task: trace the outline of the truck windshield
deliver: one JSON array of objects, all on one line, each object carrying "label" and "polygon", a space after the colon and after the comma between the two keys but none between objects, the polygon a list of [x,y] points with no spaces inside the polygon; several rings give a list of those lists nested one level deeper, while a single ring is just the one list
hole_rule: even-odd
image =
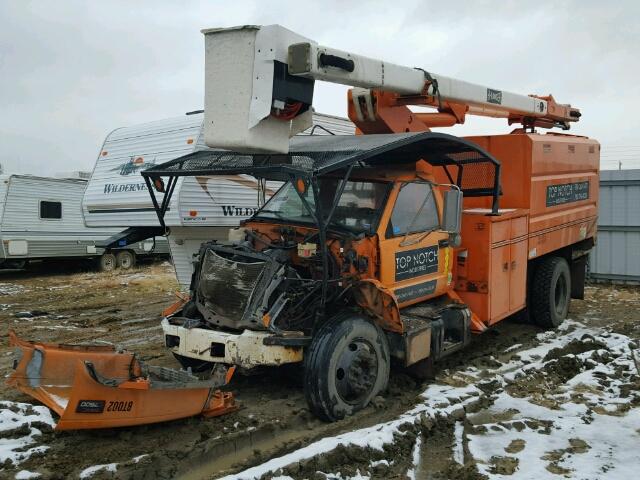
[{"label": "truck windshield", "polygon": [[[372,233],[378,222],[390,186],[388,182],[349,180],[346,185],[335,210],[329,226],[346,229],[355,233]],[[256,213],[254,218],[282,220],[305,223],[315,223],[306,208],[292,183],[288,182]],[[320,178],[319,183],[319,195],[325,221],[330,211],[341,180],[332,178]],[[310,185],[303,196],[315,214],[315,199]]]}]

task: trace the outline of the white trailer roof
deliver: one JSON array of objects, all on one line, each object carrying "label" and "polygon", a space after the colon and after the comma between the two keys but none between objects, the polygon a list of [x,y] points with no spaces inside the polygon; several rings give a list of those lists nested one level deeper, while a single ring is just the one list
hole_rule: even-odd
[{"label": "white trailer roof", "polygon": [[[83,199],[83,211],[86,225],[93,227],[115,226],[120,227],[147,226],[158,226],[158,220],[144,181],[139,172],[144,169],[199,150],[208,150],[203,141],[203,113],[197,113],[116,129],[108,135],[100,151]],[[200,177],[181,179],[177,185],[166,218],[167,225],[234,226],[242,219],[252,214],[257,205],[257,194],[252,179],[236,176],[224,179]],[[314,126],[302,134],[327,135],[331,133],[338,135],[353,134],[356,127],[347,119],[328,115],[314,114]]]}]

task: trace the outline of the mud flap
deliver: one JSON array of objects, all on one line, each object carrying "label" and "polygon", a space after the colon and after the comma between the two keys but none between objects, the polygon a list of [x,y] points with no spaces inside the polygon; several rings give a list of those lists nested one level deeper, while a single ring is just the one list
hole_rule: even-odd
[{"label": "mud flap", "polygon": [[148,424],[189,417],[194,415],[217,416],[237,410],[232,394],[216,389],[229,381],[233,371],[220,372],[210,380],[201,380],[187,372],[145,365],[130,352],[118,351],[112,346],[60,345],[25,341],[18,338],[14,332],[9,331],[10,344],[19,348],[15,370],[7,380],[7,384],[36,399],[61,416],[55,430],[108,428]]},{"label": "mud flap", "polygon": [[588,255],[583,255],[583,256],[573,259],[570,264],[571,282],[571,298],[583,300],[584,298],[584,293],[586,270]]}]

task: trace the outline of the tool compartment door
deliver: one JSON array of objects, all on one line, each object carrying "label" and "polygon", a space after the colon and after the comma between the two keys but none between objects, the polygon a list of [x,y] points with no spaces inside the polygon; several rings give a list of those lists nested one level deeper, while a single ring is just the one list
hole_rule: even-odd
[{"label": "tool compartment door", "polygon": [[393,290],[401,307],[407,306],[442,293],[446,290],[450,277],[452,260],[451,249],[448,245],[448,233],[440,231],[441,220],[438,212],[439,194],[428,182],[417,181],[396,185],[390,197],[389,205],[379,228],[380,248],[380,281],[386,286]]},{"label": "tool compartment door", "polygon": [[525,238],[510,245],[510,260],[509,283],[509,311],[513,312],[525,307],[526,299],[526,284],[527,262],[527,246],[528,244]]},{"label": "tool compartment door", "polygon": [[[462,246],[463,257],[458,251],[458,264],[456,286],[456,291],[483,323],[490,325],[494,324],[525,307],[526,299],[528,216],[526,210],[507,209],[501,210],[498,216],[489,215],[486,209],[467,209],[463,217]],[[465,268],[459,268],[462,262]]]},{"label": "tool compartment door", "polygon": [[509,311],[510,295],[510,245],[506,245],[500,246],[491,250],[491,273],[489,285],[489,291],[491,295],[490,302],[490,319],[504,316]]}]

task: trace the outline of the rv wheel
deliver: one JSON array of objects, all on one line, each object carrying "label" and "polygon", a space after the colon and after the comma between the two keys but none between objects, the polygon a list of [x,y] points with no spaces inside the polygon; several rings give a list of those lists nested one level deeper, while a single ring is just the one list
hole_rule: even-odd
[{"label": "rv wheel", "polygon": [[361,410],[377,395],[386,388],[389,379],[390,363],[390,355],[386,337],[380,328],[361,316],[355,315],[341,315],[326,322],[315,335],[305,357],[305,371],[304,382],[305,396],[312,412],[324,421],[336,421]]},{"label": "rv wheel", "polygon": [[559,326],[568,315],[571,287],[571,276],[567,261],[560,257],[549,257],[541,261],[536,268],[531,286],[531,309],[535,323],[546,328],[553,328]]},{"label": "rv wheel", "polygon": [[116,256],[111,253],[105,253],[100,257],[98,259],[98,267],[100,271],[105,272],[109,272],[113,271],[116,267]]},{"label": "rv wheel", "polygon": [[118,268],[125,270],[132,268],[135,264],[135,257],[133,252],[128,251],[124,250],[117,253],[116,258],[116,263]]}]

